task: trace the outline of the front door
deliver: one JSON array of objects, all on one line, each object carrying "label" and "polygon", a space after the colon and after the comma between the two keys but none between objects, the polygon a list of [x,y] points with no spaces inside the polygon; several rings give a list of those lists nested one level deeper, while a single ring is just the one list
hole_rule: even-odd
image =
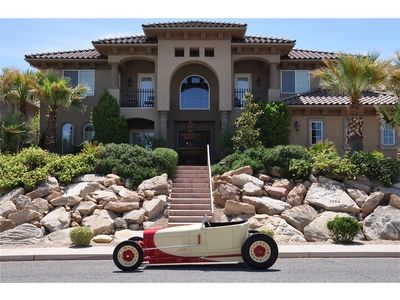
[{"label": "front door", "polygon": [[179,164],[192,165],[207,165],[207,152],[206,150],[207,144],[210,145],[211,139],[211,130],[192,130],[190,131],[182,129],[177,129],[177,145],[176,149],[179,155]]},{"label": "front door", "polygon": [[153,107],[154,105],[154,97],[153,93],[154,87],[154,76],[153,74],[149,74],[139,73],[138,76],[138,91],[139,107]]}]

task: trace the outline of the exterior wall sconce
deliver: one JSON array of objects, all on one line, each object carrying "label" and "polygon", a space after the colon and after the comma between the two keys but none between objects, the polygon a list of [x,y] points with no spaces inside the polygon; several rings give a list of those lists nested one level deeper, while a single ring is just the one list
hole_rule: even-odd
[{"label": "exterior wall sconce", "polygon": [[128,81],[128,87],[132,87],[133,82],[132,78],[129,78]]},{"label": "exterior wall sconce", "polygon": [[262,82],[261,79],[262,78],[257,78],[256,82],[258,89],[260,87]]},{"label": "exterior wall sconce", "polygon": [[300,125],[298,121],[295,121],[294,126],[294,127],[297,133],[299,131]]}]

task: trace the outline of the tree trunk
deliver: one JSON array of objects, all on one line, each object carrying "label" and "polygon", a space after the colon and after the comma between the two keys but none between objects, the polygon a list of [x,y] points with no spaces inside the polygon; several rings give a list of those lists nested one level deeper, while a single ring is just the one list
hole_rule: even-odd
[{"label": "tree trunk", "polygon": [[57,113],[50,110],[49,115],[47,121],[46,127],[45,140],[45,148],[51,152],[55,152],[56,150],[56,144],[57,138],[56,129]]},{"label": "tree trunk", "polygon": [[357,151],[363,151],[363,109],[362,104],[350,104],[347,110],[348,116],[348,120],[349,120],[346,133],[348,145],[350,148],[350,152],[353,153]]},{"label": "tree trunk", "polygon": [[28,116],[27,112],[26,103],[27,102],[23,101],[19,103],[19,109],[23,118],[23,119],[25,122],[28,121]]}]

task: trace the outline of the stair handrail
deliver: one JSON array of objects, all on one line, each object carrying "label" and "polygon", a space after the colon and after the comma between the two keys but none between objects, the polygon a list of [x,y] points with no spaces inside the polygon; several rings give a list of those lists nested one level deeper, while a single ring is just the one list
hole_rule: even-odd
[{"label": "stair handrail", "polygon": [[214,212],[213,198],[212,185],[211,166],[210,153],[210,151],[209,144],[207,144],[207,162],[209,177],[209,185],[210,193],[211,209],[212,215]]}]

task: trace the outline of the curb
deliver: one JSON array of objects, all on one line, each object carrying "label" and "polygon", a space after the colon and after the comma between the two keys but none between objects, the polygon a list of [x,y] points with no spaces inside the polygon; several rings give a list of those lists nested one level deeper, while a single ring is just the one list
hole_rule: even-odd
[{"label": "curb", "polygon": [[[279,258],[400,258],[400,244],[398,245],[363,245],[359,246],[329,245],[279,245]],[[11,249],[0,249],[0,262],[23,261],[46,261],[69,260],[112,260],[112,252],[115,247],[102,247],[80,248],[79,249],[65,248],[33,248]]]}]

